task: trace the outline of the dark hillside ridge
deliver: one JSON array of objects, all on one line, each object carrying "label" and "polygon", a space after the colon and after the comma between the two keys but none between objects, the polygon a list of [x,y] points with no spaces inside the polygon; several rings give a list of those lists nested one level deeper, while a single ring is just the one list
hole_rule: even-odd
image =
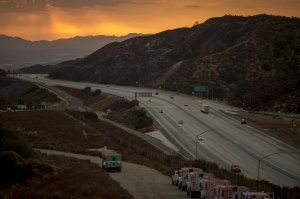
[{"label": "dark hillside ridge", "polygon": [[[86,81],[134,86],[139,85],[155,88],[162,88],[191,94],[195,86],[202,85],[210,88],[209,98],[226,100],[232,104],[246,108],[275,111],[294,112],[300,112],[300,19],[277,16],[261,15],[244,17],[227,15],[223,17],[209,19],[204,23],[188,28],[182,28],[171,30],[148,36],[142,36],[130,39],[123,42],[109,44],[98,50],[74,64],[56,70],[51,73],[51,77],[77,81]],[[207,97],[206,92],[198,94]]]},{"label": "dark hillside ridge", "polygon": [[0,35],[0,44],[3,48],[0,48],[0,65],[26,65],[28,66],[36,64],[54,64],[66,60],[84,57],[107,44],[113,42],[119,42],[131,38],[142,35],[143,34],[136,34],[132,33],[125,36],[107,36],[103,35],[95,36],[79,36],[71,38],[54,40],[52,41],[43,40],[37,41],[31,41],[25,40],[21,38],[16,37],[12,37],[4,35]]},{"label": "dark hillside ridge", "polygon": [[29,74],[47,74],[62,67],[64,67],[72,65],[76,63],[81,59],[79,57],[78,59],[66,61],[60,63],[55,65],[45,65],[37,64],[29,67],[18,69],[20,70],[16,70],[16,73]]}]

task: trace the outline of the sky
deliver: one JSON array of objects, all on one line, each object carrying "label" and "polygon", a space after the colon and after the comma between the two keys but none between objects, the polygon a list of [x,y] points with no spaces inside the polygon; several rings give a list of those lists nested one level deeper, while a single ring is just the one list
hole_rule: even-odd
[{"label": "sky", "polygon": [[99,35],[114,35],[119,36],[131,33],[138,33],[151,34],[160,32],[165,30],[183,27],[191,27],[196,21],[202,24],[206,20],[213,17],[220,17],[227,14],[232,15],[240,15],[245,16],[261,14],[268,14],[286,16],[300,17],[300,0],[0,0],[0,34],[20,37],[29,40],[53,40],[61,38],[68,38],[76,36]]}]

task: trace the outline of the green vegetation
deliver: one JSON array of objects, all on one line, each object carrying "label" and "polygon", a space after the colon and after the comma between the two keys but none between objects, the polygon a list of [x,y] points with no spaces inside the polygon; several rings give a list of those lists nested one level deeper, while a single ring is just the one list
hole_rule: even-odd
[{"label": "green vegetation", "polygon": [[85,87],[82,91],[83,92],[90,93],[92,91],[91,87],[87,86],[89,87]]},{"label": "green vegetation", "polygon": [[139,101],[138,100],[134,100],[130,101],[123,98],[120,99],[115,101],[104,108],[104,110],[111,109],[109,110],[115,111],[119,111],[132,108],[139,105]]},{"label": "green vegetation", "polygon": [[96,113],[92,112],[84,112],[84,117],[87,119],[95,122],[98,121],[98,115]]},{"label": "green vegetation", "polygon": [[96,96],[100,95],[102,91],[100,90],[102,89],[96,89],[93,93],[94,96]]},{"label": "green vegetation", "polygon": [[137,119],[134,125],[134,126],[136,129],[140,129],[148,127],[152,125],[153,123],[152,119],[148,116],[147,116],[146,112],[142,109],[137,109],[132,112],[133,117],[136,117]]},{"label": "green vegetation", "polygon": [[0,151],[13,151],[20,155],[24,157],[30,157],[33,155],[33,151],[32,149],[24,138],[17,134],[2,127],[0,127]]},{"label": "green vegetation", "polygon": [[122,99],[117,100],[105,107],[104,110],[108,110],[109,108],[112,112],[106,117],[111,120],[128,124],[134,128],[143,132],[147,131],[152,130],[152,126],[153,122],[151,118],[147,115],[145,111],[139,107],[138,108],[139,102],[138,100],[134,100],[130,101],[122,98]]}]

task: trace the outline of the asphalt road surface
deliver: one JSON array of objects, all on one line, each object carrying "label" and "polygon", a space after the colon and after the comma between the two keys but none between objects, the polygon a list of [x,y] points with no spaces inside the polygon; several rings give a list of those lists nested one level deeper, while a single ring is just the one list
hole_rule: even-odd
[{"label": "asphalt road surface", "polygon": [[[133,87],[129,87],[80,82],[72,82],[57,80],[50,80],[39,74],[38,78],[34,75],[23,75],[20,78],[47,84],[64,86],[82,89],[89,86],[93,89],[99,88],[104,92],[124,97],[128,99],[134,99],[134,92],[140,91],[153,93],[153,97],[139,97],[140,105],[146,109],[165,136],[180,150],[179,153],[187,159],[195,159],[197,154],[197,158],[201,158],[219,163],[223,167],[229,169],[231,164],[239,164],[244,175],[248,177],[257,179],[259,173],[260,179],[264,179],[279,185],[290,186],[300,186],[300,150],[276,138],[267,135],[264,130],[255,128],[249,125],[243,125],[237,120],[229,116],[239,110],[238,109],[214,101],[206,100],[201,100],[190,96],[152,89]],[[206,114],[200,111],[200,107],[202,103],[208,104],[211,108],[210,113]],[[197,136],[202,134],[204,141],[198,141]],[[181,119],[184,124],[178,124]],[[160,93],[154,96],[155,91]],[[163,113],[159,112],[163,109]],[[149,99],[152,99],[150,103]]]},{"label": "asphalt road surface", "polygon": [[[137,199],[186,199],[186,192],[180,191],[177,186],[172,185],[170,177],[162,174],[156,170],[140,165],[126,162],[122,161],[122,172],[109,172],[109,174],[115,181],[119,182],[122,187],[126,189]],[[59,155],[85,160],[89,160],[93,163],[100,165],[101,161],[99,157],[69,153],[49,150],[38,149],[38,151],[50,155]]]}]

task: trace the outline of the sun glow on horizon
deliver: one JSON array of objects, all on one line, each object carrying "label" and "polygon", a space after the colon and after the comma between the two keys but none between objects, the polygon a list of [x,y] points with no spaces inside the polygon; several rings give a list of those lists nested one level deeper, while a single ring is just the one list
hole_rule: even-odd
[{"label": "sun glow on horizon", "polygon": [[102,0],[94,1],[75,0],[71,1],[50,1],[46,0],[34,1],[26,1],[16,0],[12,1],[0,0],[0,16],[2,20],[0,26],[0,34],[5,34],[11,36],[16,36],[30,40],[52,40],[77,36],[100,35],[114,35],[119,36],[131,33],[137,33],[152,34],[171,29],[183,27],[191,27],[196,21],[202,23],[209,18],[222,16],[227,14],[249,16],[247,15],[268,14],[300,17],[300,1],[290,0],[285,0],[284,4],[281,0],[270,0],[266,1],[256,0],[251,1],[223,0],[174,0],[170,1],[162,0],[136,0],[132,1],[124,0],[106,1]]}]

